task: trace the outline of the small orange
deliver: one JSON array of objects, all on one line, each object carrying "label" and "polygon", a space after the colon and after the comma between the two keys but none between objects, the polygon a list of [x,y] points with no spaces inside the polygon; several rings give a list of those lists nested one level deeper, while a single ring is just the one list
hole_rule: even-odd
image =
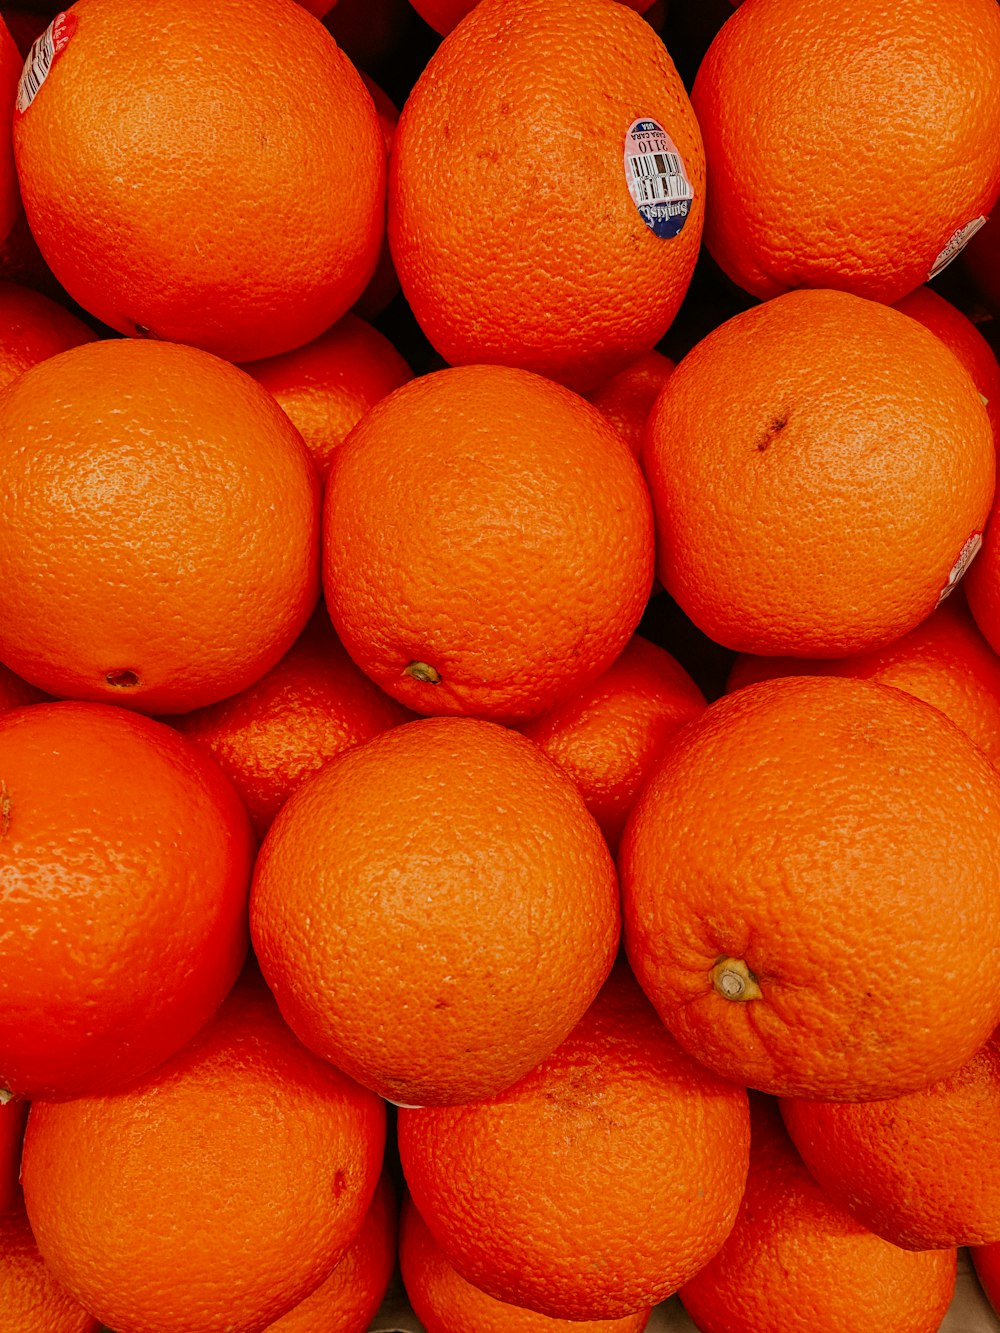
[{"label": "small orange", "polygon": [[168,719],[183,735],[209,751],[232,782],[251,817],[258,839],[262,839],[281,806],[304,779],[342,752],[414,716],[375,686],[352,662],[335,635],[321,603],[298,640],[276,666],[242,692],[216,704]]},{"label": "small orange", "polygon": [[482,0],[435,50],[403,108],[390,160],[388,228],[392,253],[404,294],[430,342],[450,365],[488,363],[522,366],[585,392],[632,362],[664,336],[689,285],[700,245],[705,189],[701,136],[686,92],[661,39],[629,6],[609,0]]},{"label": "small orange", "polygon": [[325,499],[323,582],[332,621],[352,658],[378,685],[418,713],[469,714],[503,720],[531,717],[602,673],[621,652],[642,616],[652,581],[653,531],[649,497],[639,467],[620,437],[596,409],[568,390],[528,372],[496,365],[442,370],[405,384],[372,408],[334,455]]},{"label": "small orange", "polygon": [[709,185],[705,245],[724,272],[753,295],[769,298],[798,287],[835,288],[885,302],[895,302],[936,274],[991,209],[1000,189],[1000,18],[995,0],[896,0],[890,7],[857,0],[755,0],[738,8],[718,32],[699,68],[691,96],[705,140]]},{"label": "small orange", "polygon": [[994,1310],[1000,1312],[1000,1242],[988,1246],[973,1248],[970,1252],[977,1277]]},{"label": "small orange", "polygon": [[704,695],[688,674],[669,653],[637,635],[631,639],[617,660],[594,683],[567,694],[542,715],[518,727],[522,734],[530,738],[572,778],[605,836],[612,851],[616,851],[628,813],[670,736],[684,723],[699,715],[705,705]]},{"label": "small orange", "polygon": [[857,1104],[838,1102],[786,1100],[781,1107],[785,1125],[811,1174],[830,1197],[871,1231],[905,1249],[922,1250],[1000,1242],[1000,1033],[996,1033],[978,1053],[949,1078],[906,1096]]},{"label": "small orange", "polygon": [[502,1095],[467,1106],[400,1110],[398,1124],[400,1157],[413,1200],[442,1250],[461,1276],[495,1298],[560,1320],[620,1319],[669,1296],[715,1254],[732,1228],[745,1185],[749,1144],[749,1116],[745,1090],[712,1075],[685,1055],[665,1030],[624,964],[619,964],[582,1021],[556,1051]]},{"label": "small orange", "polygon": [[692,621],[714,641],[739,651],[809,657],[841,656],[885,645],[918,625],[956,583],[975,551],[993,500],[996,455],[989,420],[968,371],[928,329],[891,308],[837,291],[798,291],[745,311],[712,332],[686,356],[668,381],[649,418],[642,460],[655,504],[659,578]]},{"label": "small orange", "polygon": [[80,320],[63,307],[39,292],[12,282],[0,281],[0,389],[30,367],[60,352],[95,339],[93,332]]},{"label": "small orange", "polygon": [[651,1310],[643,1309],[620,1319],[575,1321],[559,1320],[496,1300],[461,1277],[438,1246],[411,1199],[407,1197],[403,1206],[400,1240],[400,1265],[409,1300],[426,1333],[536,1333],[642,1333],[648,1322]]},{"label": "small orange", "polygon": [[299,431],[322,477],[326,478],[333,453],[361,417],[378,401],[412,377],[408,365],[385,336],[350,312],[332,328],[308,345],[262,361],[248,363],[242,368],[271,393]]},{"label": "small orange", "polygon": [[970,570],[971,577],[965,588],[968,605],[979,629],[995,652],[1000,652],[1000,524],[995,515],[990,518],[983,540],[981,552]]},{"label": "small orange", "polygon": [[253,851],[250,823],[231,786],[208,755],[159,722],[103,705],[56,702],[0,713],[0,879],[4,886],[4,929],[0,941],[0,1086],[25,1097],[65,1098],[106,1090],[144,1073],[178,1050],[214,1013],[239,972],[246,950],[246,905]]},{"label": "small orange", "polygon": [[27,1211],[41,1254],[57,1280],[118,1333],[259,1333],[318,1288],[357,1238],[378,1182],[386,1133],[383,1103],[301,1047],[281,1020],[270,994],[251,969],[211,1022],[174,1058],[118,1094],[56,1104],[35,1102],[29,1114],[22,1170]]},{"label": "small orange", "polygon": [[721,1075],[779,1095],[854,1101],[896,1096],[952,1074],[982,1046],[1000,1020],[1000,774],[976,745],[937,710],[904,692],[871,682],[827,677],[765,681],[724,697],[676,734],[630,815],[619,856],[627,952],[641,984],[681,1046]]},{"label": "small orange", "polygon": [[930,617],[900,639],[881,649],[837,659],[770,658],[746,655],[736,657],[728,679],[729,693],[760,680],[799,675],[833,675],[868,680],[900,689],[936,707],[971,737],[995,763],[1000,764],[1000,660],[979,633],[961,593],[946,600]]},{"label": "small orange", "polygon": [[15,118],[14,145],[25,210],[39,246],[61,284],[80,305],[119,332],[200,346],[234,362],[272,356],[313,339],[350,309],[375,269],[384,228],[385,148],[375,108],[356,70],[316,18],[288,0],[95,0],[79,0],[51,26],[52,58],[30,83],[36,93]]},{"label": "small orange", "polygon": [[397,1249],[397,1208],[395,1191],[388,1173],[384,1170],[359,1233],[331,1274],[315,1291],[273,1324],[268,1325],[268,1333],[365,1333],[383,1300],[395,1268]]},{"label": "small orange", "polygon": [[773,1104],[753,1097],[749,1178],[735,1227],[719,1253],[680,1292],[682,1302],[701,1333],[732,1333],[736,1329],[753,1329],[755,1333],[923,1333],[937,1333],[953,1294],[956,1272],[955,1249],[909,1253],[872,1234],[820,1190],[796,1155]]},{"label": "small orange", "polygon": [[204,352],[179,345],[121,339],[78,346],[29,369],[0,394],[0,577],[7,591],[0,605],[0,659],[33,684],[55,695],[106,701],[150,712],[183,712],[233,694],[261,676],[280,659],[308,620],[319,594],[319,481],[299,434],[268,393],[243,372]]},{"label": "small orange", "polygon": [[388,731],[338,757],[296,790],[275,820],[258,856],[251,898],[251,930],[258,959],[289,1024],[306,1045],[385,1097],[410,1104],[459,1104],[498,1093],[551,1053],[584,1014],[610,970],[618,944],[619,904],[613,864],[599,830],[569,779],[523,737],[490,723],[458,718],[422,719]]},{"label": "small orange", "polygon": [[39,1254],[25,1214],[23,1203],[19,1200],[14,1206],[0,1213],[0,1307],[4,1328],[13,1333],[97,1333],[101,1322],[88,1312],[58,1284]]},{"label": "small orange", "polygon": [[26,1101],[8,1100],[0,1103],[0,1215],[4,1214],[13,1206],[19,1195],[19,1174],[24,1127],[28,1109]]},{"label": "small orange", "polygon": [[622,434],[634,454],[638,457],[641,451],[646,421],[661,390],[675,367],[673,361],[654,350],[647,353],[589,393],[587,397]]}]

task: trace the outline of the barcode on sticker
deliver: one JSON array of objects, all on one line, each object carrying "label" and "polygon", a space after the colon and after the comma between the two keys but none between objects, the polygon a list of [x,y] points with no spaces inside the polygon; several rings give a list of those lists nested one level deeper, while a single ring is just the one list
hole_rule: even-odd
[{"label": "barcode on sticker", "polygon": [[659,238],[675,237],[683,229],[694,200],[694,189],[688,177],[682,155],[664,127],[656,120],[644,118],[633,121],[626,135],[623,162],[628,191],[646,226]]},{"label": "barcode on sticker", "polygon": [[634,191],[639,194],[642,202],[651,202],[665,200],[693,200],[693,190],[683,173],[683,169],[678,155],[657,153],[638,157],[630,157],[629,162]]},{"label": "barcode on sticker", "polygon": [[966,541],[950,572],[946,583],[940,593],[937,605],[941,604],[953,591],[967,570],[972,561],[981,549],[983,538],[982,532],[976,531]]},{"label": "barcode on sticker", "polygon": [[928,280],[932,279],[953,261],[969,241],[985,224],[987,219],[984,215],[973,219],[955,231],[937,257],[928,275]]},{"label": "barcode on sticker", "polygon": [[78,23],[77,15],[64,11],[56,16],[46,29],[34,42],[29,52],[19,80],[15,105],[17,113],[22,114],[30,107],[49,74],[54,62],[65,48]]}]

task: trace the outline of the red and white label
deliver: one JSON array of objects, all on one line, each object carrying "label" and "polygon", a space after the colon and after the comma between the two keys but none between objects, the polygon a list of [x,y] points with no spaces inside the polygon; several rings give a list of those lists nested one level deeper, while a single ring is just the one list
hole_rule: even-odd
[{"label": "red and white label", "polygon": [[955,259],[968,242],[985,224],[988,219],[984,216],[980,216],[971,220],[953,233],[937,257],[928,275],[928,280],[933,279]]},{"label": "red and white label", "polygon": [[963,576],[982,545],[983,536],[982,532],[974,532],[966,541],[949,574],[947,581],[940,594],[937,605],[941,604],[953,591]]},{"label": "red and white label", "polygon": [[47,77],[54,63],[65,48],[76,29],[79,20],[75,14],[69,11],[58,14],[46,29],[36,40],[31,47],[19,80],[15,105],[17,113],[23,114],[34,100]]}]

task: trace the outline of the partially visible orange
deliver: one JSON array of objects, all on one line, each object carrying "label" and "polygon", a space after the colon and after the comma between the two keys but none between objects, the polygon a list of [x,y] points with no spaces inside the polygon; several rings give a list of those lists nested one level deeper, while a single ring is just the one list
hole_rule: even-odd
[{"label": "partially visible orange", "polygon": [[[366,288],[353,307],[355,313],[368,320],[376,318],[399,292],[399,281],[392,261],[387,232],[383,237],[379,258],[374,272]],[[361,77],[372,98],[378,115],[387,153],[390,153],[400,112],[397,107],[380,86],[363,71]]]},{"label": "partially visible orange", "polygon": [[5,23],[0,17],[0,242],[6,239],[21,211],[21,199],[11,139],[13,121],[16,117],[16,102],[24,62],[16,44]]},{"label": "partially visible orange", "polygon": [[0,663],[0,712],[13,708],[49,700],[49,696],[17,675],[7,667]]},{"label": "partially visible orange", "polygon": [[994,1310],[1000,1313],[1000,1242],[982,1247],[972,1248],[970,1252],[977,1277]]},{"label": "partially visible orange", "polygon": [[619,431],[637,457],[641,452],[646,422],[660,392],[675,367],[674,362],[653,349],[585,395]]},{"label": "partially visible orange", "polygon": [[56,1280],[40,1255],[31,1232],[22,1201],[0,1213],[0,1317],[8,1333],[97,1333],[101,1326],[100,1321],[84,1309]]},{"label": "partially visible orange", "polygon": [[95,340],[95,335],[89,327],[63,307],[39,292],[12,282],[2,281],[0,285],[0,389],[31,366],[69,348]]},{"label": "partially visible orange", "polygon": [[19,1193],[19,1175],[24,1126],[28,1110],[28,1102],[9,1100],[0,1103],[0,1216],[14,1205]]}]

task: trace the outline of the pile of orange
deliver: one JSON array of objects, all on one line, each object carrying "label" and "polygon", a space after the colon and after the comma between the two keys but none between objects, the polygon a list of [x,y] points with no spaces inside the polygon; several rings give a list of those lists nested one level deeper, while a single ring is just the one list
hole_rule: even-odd
[{"label": "pile of orange", "polygon": [[0,1327],[14,1333],[388,1333],[393,1301],[405,1300],[427,1333],[641,1333],[667,1316],[707,1333],[936,1333],[952,1303],[965,1246],[984,1289],[978,1333],[1000,1293],[1000,230],[1000,3],[987,0],[223,0],[39,0],[0,10]]}]

